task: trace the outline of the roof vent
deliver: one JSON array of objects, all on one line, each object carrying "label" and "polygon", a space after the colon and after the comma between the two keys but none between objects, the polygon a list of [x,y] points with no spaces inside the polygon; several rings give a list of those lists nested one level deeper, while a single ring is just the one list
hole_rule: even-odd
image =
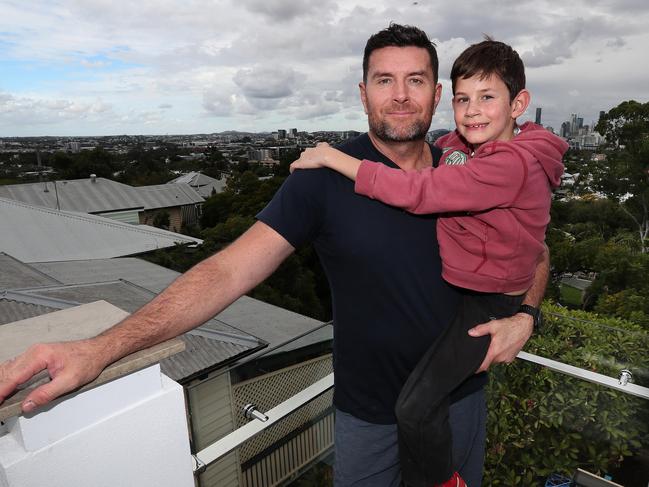
[{"label": "roof vent", "polygon": [[96,174],[91,174],[90,177],[92,183],[96,183],[96,178],[97,178]]}]

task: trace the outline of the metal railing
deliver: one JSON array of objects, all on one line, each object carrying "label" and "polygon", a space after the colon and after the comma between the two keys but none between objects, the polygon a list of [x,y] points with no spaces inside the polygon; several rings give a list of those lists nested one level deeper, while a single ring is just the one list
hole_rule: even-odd
[{"label": "metal railing", "polygon": [[[194,472],[198,474],[204,471],[207,466],[223,457],[268,428],[334,387],[333,372],[268,411],[258,411],[253,404],[247,404],[245,414],[251,421],[212,444],[193,455]],[[638,397],[649,400],[649,388],[634,384],[624,378],[628,378],[622,370],[620,378],[615,378],[522,351],[518,355],[519,359],[537,364],[550,370]]]}]

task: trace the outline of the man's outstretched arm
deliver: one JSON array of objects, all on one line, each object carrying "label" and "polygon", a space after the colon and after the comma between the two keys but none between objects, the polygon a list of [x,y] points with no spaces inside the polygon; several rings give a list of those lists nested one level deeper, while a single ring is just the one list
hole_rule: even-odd
[{"label": "man's outstretched arm", "polygon": [[280,234],[262,222],[257,222],[235,242],[218,253],[201,262],[175,280],[168,288],[146,305],[113,327],[92,339],[61,343],[34,345],[23,354],[0,365],[0,403],[20,385],[46,368],[52,380],[31,392],[22,403],[23,411],[27,412],[95,379],[106,366],[129,354],[179,335],[202,324],[268,277],[294,249]]},{"label": "man's outstretched arm", "polygon": [[[469,334],[476,337],[491,334],[491,343],[486,356],[478,371],[487,370],[492,363],[511,363],[532,335],[533,329],[533,318],[525,313],[518,313],[510,317],[492,321],[475,327],[469,330]],[[539,307],[543,299],[549,276],[550,268],[550,259],[547,245],[537,265],[534,280],[524,299],[523,304]]]}]

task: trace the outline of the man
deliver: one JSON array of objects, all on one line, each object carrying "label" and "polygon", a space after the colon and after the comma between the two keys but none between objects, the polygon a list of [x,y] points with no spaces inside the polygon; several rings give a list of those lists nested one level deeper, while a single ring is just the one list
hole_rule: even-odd
[{"label": "man", "polygon": [[[0,401],[35,373],[47,368],[53,380],[29,394],[22,406],[27,412],[95,378],[104,367],[127,354],[178,335],[204,322],[266,278],[297,247],[313,241],[331,285],[335,328],[334,350],[336,423],[336,485],[396,486],[400,483],[394,405],[401,387],[427,347],[454,315],[459,293],[442,281],[433,216],[414,216],[354,194],[352,182],[328,170],[300,171],[290,176],[266,208],[258,216],[259,221],[231,245],[179,277],[169,288],[127,319],[94,339],[62,344],[38,345],[0,368]],[[369,39],[365,51],[360,92],[370,126],[370,132],[340,147],[350,154],[409,170],[433,164],[433,151],[423,140],[441,95],[441,87],[437,82],[438,57],[426,34],[416,28],[394,24]],[[485,437],[484,373],[467,380],[455,393],[451,413],[456,467],[471,486],[480,484]],[[518,313],[515,317],[477,326],[479,335],[492,334],[491,347],[481,369],[486,370],[491,362],[511,362],[532,333],[532,318]],[[547,277],[547,261],[537,269],[537,278],[525,302],[538,306]]]}]

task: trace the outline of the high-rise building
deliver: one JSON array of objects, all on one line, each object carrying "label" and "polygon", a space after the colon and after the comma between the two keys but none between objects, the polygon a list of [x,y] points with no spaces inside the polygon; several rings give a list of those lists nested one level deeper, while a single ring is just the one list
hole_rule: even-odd
[{"label": "high-rise building", "polygon": [[572,115],[571,113],[570,126],[570,130],[569,135],[571,135],[576,134],[578,129],[577,122],[577,115],[573,113]]},{"label": "high-rise building", "polygon": [[295,128],[290,128],[288,132],[288,138],[292,139],[297,138],[297,129]]},{"label": "high-rise building", "polygon": [[560,136],[565,138],[569,136],[570,134],[570,122],[566,121],[561,124],[560,135]]},{"label": "high-rise building", "polygon": [[541,119],[542,109],[541,107],[537,107],[536,110],[535,123],[539,125],[542,125]]},{"label": "high-rise building", "polygon": [[287,134],[286,130],[282,129],[278,129],[278,139],[285,139]]}]

